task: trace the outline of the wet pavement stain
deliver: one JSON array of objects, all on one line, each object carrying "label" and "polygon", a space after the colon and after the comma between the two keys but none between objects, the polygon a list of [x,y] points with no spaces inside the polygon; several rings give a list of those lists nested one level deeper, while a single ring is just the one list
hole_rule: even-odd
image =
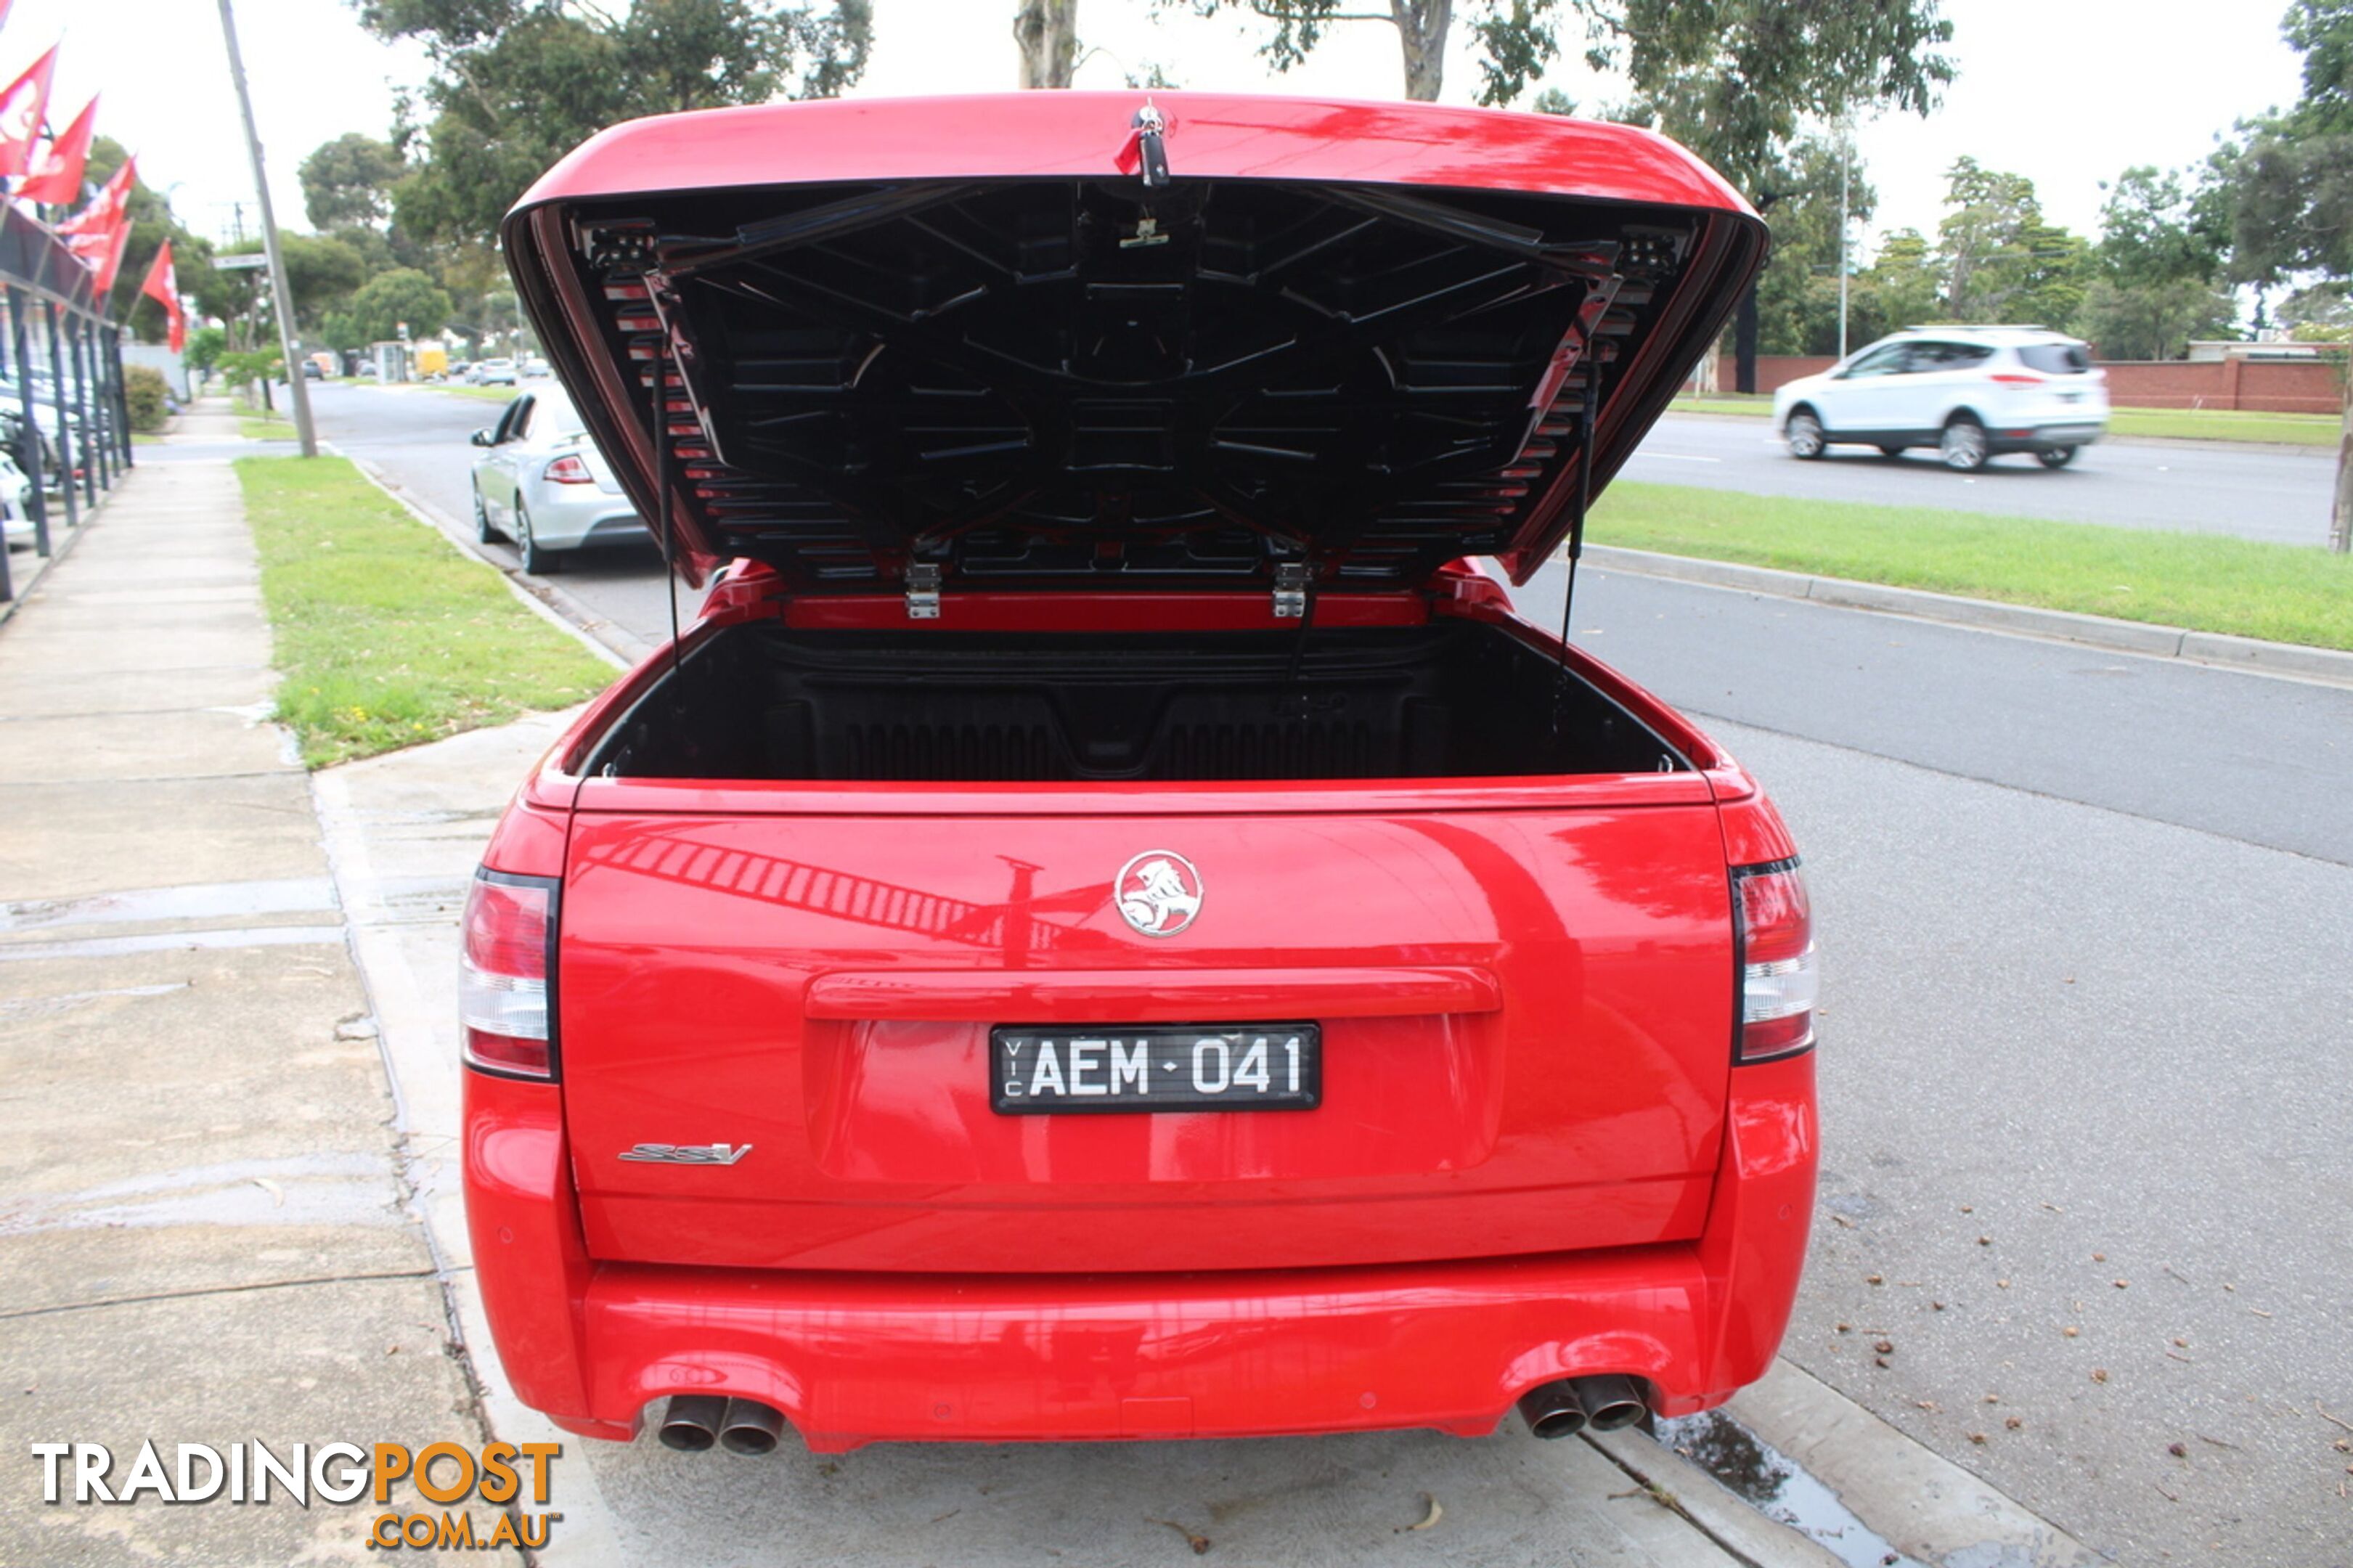
[{"label": "wet pavement stain", "polygon": [[1926,1568],[1865,1526],[1827,1486],[1719,1410],[1693,1416],[1655,1420],[1652,1437],[1699,1465],[1727,1489],[1771,1518],[1804,1533],[1852,1568]]}]

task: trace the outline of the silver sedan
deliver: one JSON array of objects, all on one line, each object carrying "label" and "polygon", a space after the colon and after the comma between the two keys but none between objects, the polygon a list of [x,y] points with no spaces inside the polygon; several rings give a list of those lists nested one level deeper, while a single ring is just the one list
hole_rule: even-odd
[{"label": "silver sedan", "polygon": [[474,523],[480,540],[511,539],[520,553],[523,570],[538,575],[560,570],[571,552],[583,548],[647,540],[646,529],[565,394],[552,387],[515,397],[495,426],[473,433],[473,445],[485,450],[474,465],[472,479]]}]

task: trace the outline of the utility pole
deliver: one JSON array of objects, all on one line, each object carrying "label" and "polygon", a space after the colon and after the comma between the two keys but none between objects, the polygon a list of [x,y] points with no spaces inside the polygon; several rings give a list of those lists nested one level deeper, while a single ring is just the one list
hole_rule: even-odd
[{"label": "utility pole", "polygon": [[294,304],[285,268],[265,171],[262,145],[259,137],[237,41],[231,0],[219,0],[221,23],[233,83],[238,97],[258,196],[260,225],[271,278],[271,289],[301,452],[305,458],[318,456],[306,384],[298,357],[293,319]]},{"label": "utility pole", "polygon": [[1838,353],[1841,361],[1848,353],[1849,322],[1850,224],[1849,206],[1853,125],[1851,114],[1841,123],[1841,163],[1838,265],[1839,272],[1839,323]]}]

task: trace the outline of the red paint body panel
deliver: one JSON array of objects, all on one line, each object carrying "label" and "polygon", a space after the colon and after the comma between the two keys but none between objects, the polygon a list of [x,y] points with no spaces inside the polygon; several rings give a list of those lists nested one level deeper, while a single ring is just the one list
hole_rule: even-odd
[{"label": "red paint body panel", "polygon": [[[1645,1244],[1694,1235],[1717,1153],[1732,1019],[1730,917],[1712,805],[1611,809],[1103,818],[1090,812],[991,818],[983,851],[962,816],[643,816],[584,808],[575,822],[566,879],[561,1001],[567,1112],[590,1247],[598,1257],[703,1266],[1054,1271],[1383,1261]],[[1324,1108],[1314,1113],[1005,1118],[988,1108],[987,1024],[1104,1022],[1115,991],[1135,997],[1129,1019],[1242,1023],[1319,1016],[1325,1023]],[[1139,936],[1111,908],[1112,873],[1145,846],[1175,847],[1199,867],[1208,899],[1196,924],[1173,940]],[[879,1004],[854,1016],[813,982],[881,966],[947,974],[928,1008],[869,980],[853,991]],[[646,1141],[754,1143],[762,1157],[719,1170],[624,1163],[617,1152]],[[1368,970],[1403,970],[1392,1012],[1364,1000],[1332,1011],[1275,1002],[1286,983],[1316,998]],[[1430,964],[1482,971],[1436,1013],[1423,976]],[[1139,994],[1133,972],[1146,964],[1184,1007]],[[979,1014],[974,996],[1021,994],[1023,1011]],[[1240,970],[1261,977],[1221,996],[1219,983]]]},{"label": "red paint body panel", "polygon": [[809,982],[804,1011],[808,1018],[985,1022],[1034,1016],[1071,1023],[1181,1022],[1219,1016],[1272,1018],[1384,1017],[1494,1012],[1502,1006],[1502,990],[1493,975],[1479,968],[1330,968],[1315,969],[1142,969],[1003,973],[934,971],[825,973]]},{"label": "red paint body panel", "polygon": [[[1051,1278],[594,1267],[584,1293],[496,1288],[514,1268],[483,1241],[487,1224],[531,1213],[530,1196],[469,1177],[469,1205],[504,1205],[474,1227],[493,1334],[522,1395],[584,1436],[630,1436],[649,1403],[677,1393],[726,1393],[773,1403],[820,1452],[875,1440],[1208,1436],[1432,1426],[1471,1436],[1489,1430],[1517,1393],[1554,1376],[1612,1371],[1646,1377],[1660,1414],[1683,1415],[1717,1404],[1766,1371],[1783,1332],[1804,1252],[1817,1149],[1810,1056],[1743,1068],[1733,1079],[1730,1125],[1706,1226],[1694,1244],[1556,1256],[1340,1269]],[[496,1084],[470,1097],[469,1112],[491,1142],[531,1118],[530,1087]],[[569,1202],[559,1167],[534,1161],[542,1230],[557,1231]],[[586,1369],[585,1402],[573,1404],[571,1379]]]},{"label": "red paint body panel", "polygon": [[[1662,1415],[1704,1409],[1763,1374],[1786,1328],[1806,1247],[1818,1146],[1811,1056],[1733,1066],[1739,976],[1729,868],[1792,855],[1788,832],[1753,780],[1690,723],[1617,673],[1516,620],[1497,584],[1457,563],[1396,593],[1317,592],[1317,627],[1480,621],[1551,657],[1651,731],[1689,767],[1613,775],[1220,782],[897,784],[584,776],[602,738],[670,673],[665,649],[597,700],[523,785],[488,852],[496,870],[562,878],[554,1000],[561,1084],[467,1077],[465,1156],[469,1223],[493,1338],[519,1395],[574,1433],[627,1438],[655,1401],[686,1392],[765,1399],[821,1450],[878,1439],[1040,1439],[1237,1436],[1417,1426],[1481,1434],[1527,1388],[1558,1375],[1634,1374]],[[838,103],[713,112],[616,128],[551,170],[507,229],[527,289],[594,338],[562,215],[609,195],[797,184],[1133,174],[1132,95],[1036,94],[961,104]],[[1680,148],[1625,128],[1469,110],[1188,95],[1162,100],[1183,177],[1504,190],[1693,209],[1715,271],[1694,270],[1668,339],[1732,297],[1754,215]],[[991,1025],[1246,1024],[1319,1022],[1323,1090],[1312,1110],[1002,1116],[990,1107]],[[923,624],[897,593],[786,595],[776,570],[739,563],[712,589],[685,649],[765,620],[806,634],[1120,631],[1222,635],[1277,626],[1264,593],[958,585]],[[1205,900],[1188,926],[1164,939],[1130,930],[1109,897],[1119,868],[1150,847],[1187,857]],[[1631,389],[1599,412],[1597,477],[1606,479],[1664,395],[1662,348],[1634,347]],[[1568,502],[1560,468],[1504,563],[1533,572]],[[626,411],[629,366],[566,349],[565,374]],[[740,1158],[681,1165],[619,1157],[650,1142],[729,1145]]]},{"label": "red paint body panel", "polygon": [[1418,104],[1188,92],[1069,92],[937,98],[834,100],[706,110],[624,122],[589,140],[547,171],[517,208],[653,191],[727,190],[789,184],[1106,176],[1134,172],[1132,117],[1146,95],[1164,110],[1172,153],[1187,179],[1242,179],[1487,189],[1686,205],[1749,215],[1748,204],[1724,180],[1682,147],[1650,132],[1603,121]]}]

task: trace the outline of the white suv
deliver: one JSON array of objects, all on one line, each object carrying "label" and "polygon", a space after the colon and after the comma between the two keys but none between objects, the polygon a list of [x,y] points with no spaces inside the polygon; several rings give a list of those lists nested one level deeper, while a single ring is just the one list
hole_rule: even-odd
[{"label": "white suv", "polygon": [[1955,326],[1911,328],[1867,346],[1825,372],[1789,382],[1775,393],[1775,421],[1794,457],[1818,459],[1834,443],[1874,446],[1892,458],[1913,447],[1934,447],[1949,468],[1972,472],[1995,455],[2031,451],[2047,468],[2062,468],[2105,431],[2108,411],[2105,373],[2094,367],[2084,342],[2039,327]]}]

